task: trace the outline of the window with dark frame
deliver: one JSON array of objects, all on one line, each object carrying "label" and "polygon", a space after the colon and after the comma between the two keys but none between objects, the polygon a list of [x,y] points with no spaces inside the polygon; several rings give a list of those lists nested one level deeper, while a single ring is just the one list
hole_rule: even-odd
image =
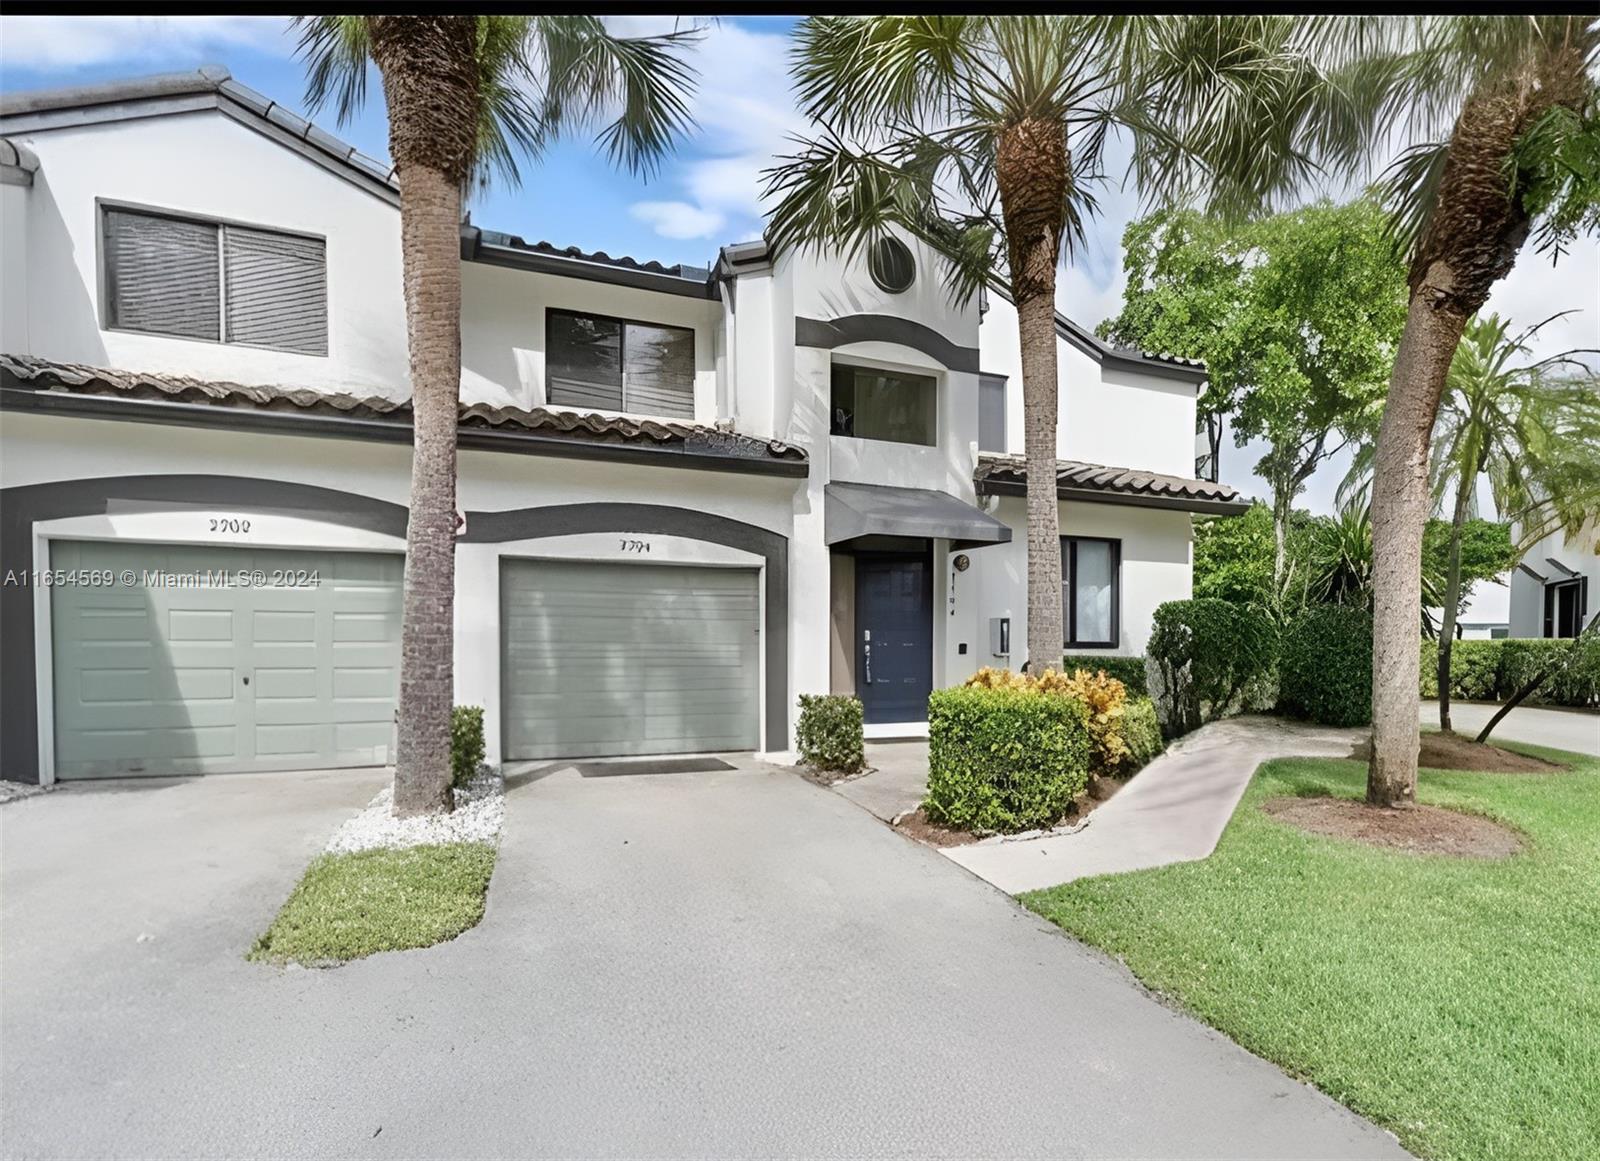
[{"label": "window with dark frame", "polygon": [[598,409],[679,418],[694,418],[694,331],[690,329],[555,309],[546,313],[546,365],[547,399],[550,406]]},{"label": "window with dark frame", "polygon": [[102,215],[106,293],[106,324],[110,328],[326,356],[328,352],[326,245],[323,239],[234,224],[107,206]]},{"label": "window with dark frame", "polygon": [[1584,577],[1547,584],[1544,589],[1543,634],[1546,638],[1574,638],[1579,636],[1586,621],[1588,578]]},{"label": "window with dark frame", "polygon": [[1061,538],[1065,648],[1116,648],[1120,640],[1120,539],[1065,536]]},{"label": "window with dark frame", "polygon": [[845,363],[833,363],[831,375],[831,435],[930,446],[937,444],[937,384],[934,377],[879,370]]},{"label": "window with dark frame", "polygon": [[1007,376],[982,374],[979,381],[979,450],[1004,454],[1007,450],[1006,415],[1006,396]]}]

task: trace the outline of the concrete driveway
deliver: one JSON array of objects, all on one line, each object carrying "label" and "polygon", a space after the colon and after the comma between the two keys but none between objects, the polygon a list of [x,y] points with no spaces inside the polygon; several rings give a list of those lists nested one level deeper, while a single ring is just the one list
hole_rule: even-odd
[{"label": "concrete driveway", "polygon": [[[1600,713],[1584,710],[1523,705],[1512,710],[1496,727],[1489,740],[1493,743],[1507,740],[1545,746],[1585,754],[1600,755]],[[1452,705],[1452,726],[1457,733],[1474,736],[1500,708],[1499,704],[1455,701]],[[1421,702],[1420,714],[1423,726],[1437,728],[1439,719],[1437,700]]]},{"label": "concrete driveway", "polygon": [[230,777],[123,791],[67,790],[4,807],[0,1134],[7,1157],[852,1155],[1401,1157],[1393,1139],[1145,993],[1117,966],[1083,948],[938,854],[903,840],[851,803],[786,771],[758,767],[715,773],[583,778],[570,769],[528,776],[509,793],[507,830],[484,924],[444,947],[372,958],[334,971],[282,970],[246,963],[242,956],[327,832],[371,793],[378,774]]}]

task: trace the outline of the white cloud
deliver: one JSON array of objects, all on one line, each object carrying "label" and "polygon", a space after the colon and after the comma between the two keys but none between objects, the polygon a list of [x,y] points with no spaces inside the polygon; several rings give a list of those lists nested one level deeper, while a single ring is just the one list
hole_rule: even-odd
[{"label": "white cloud", "polygon": [[286,56],[292,54],[294,43],[285,18],[245,16],[219,17],[147,16],[9,16],[0,17],[0,65],[9,69],[52,70],[99,65],[118,61],[160,63],[197,58],[224,50],[246,49]]},{"label": "white cloud", "polygon": [[[761,171],[771,165],[776,155],[792,151],[787,136],[807,132],[810,124],[796,109],[788,78],[790,40],[786,34],[760,32],[725,21],[702,26],[703,37],[690,57],[700,76],[691,111],[698,128],[667,176],[684,190],[688,202],[708,219],[713,214],[738,237],[757,233],[761,225]],[[628,35],[662,33],[674,27],[671,18],[608,18],[612,30]],[[669,234],[658,225],[658,231],[669,237],[701,236]]]},{"label": "white cloud", "polygon": [[644,201],[629,207],[632,216],[652,226],[657,233],[667,238],[682,239],[709,237],[721,228],[726,220],[721,213],[701,208],[682,201]]}]

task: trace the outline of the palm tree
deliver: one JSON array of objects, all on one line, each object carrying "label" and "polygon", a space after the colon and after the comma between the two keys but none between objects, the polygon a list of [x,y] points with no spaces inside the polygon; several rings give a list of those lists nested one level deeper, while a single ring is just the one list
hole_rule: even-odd
[{"label": "palm tree", "polygon": [[1550,368],[1565,365],[1588,371],[1570,352],[1527,363],[1529,339],[1551,319],[1511,336],[1509,321],[1492,314],[1470,322],[1453,358],[1434,435],[1434,497],[1440,503],[1454,489],[1438,666],[1440,729],[1451,732],[1450,681],[1453,638],[1461,591],[1461,532],[1474,505],[1479,475],[1487,475],[1497,511],[1514,520],[1519,533],[1515,548],[1519,556],[1557,528],[1574,534],[1600,505],[1600,387],[1594,377],[1554,377]]},{"label": "palm tree", "polygon": [[[1600,229],[1596,137],[1600,135],[1599,22],[1576,16],[1372,18],[1218,17],[1166,22],[1156,33],[1177,57],[1194,50],[1221,65],[1175,76],[1152,101],[1148,115],[1173,131],[1136,163],[1141,173],[1185,172],[1187,188],[1225,204],[1283,195],[1327,173],[1345,177],[1398,135],[1408,146],[1382,182],[1396,240],[1407,264],[1410,298],[1374,456],[1373,515],[1375,580],[1373,742],[1366,797],[1377,806],[1407,806],[1414,801],[1419,730],[1416,708],[1419,656],[1415,638],[1423,531],[1429,511],[1429,445],[1447,374],[1463,330],[1529,240],[1558,254],[1577,232]],[[1229,152],[1253,155],[1254,165],[1200,169],[1191,158]],[[1218,86],[1223,108],[1189,104],[1195,83]]]},{"label": "palm tree", "polygon": [[[767,236],[774,249],[842,247],[850,257],[893,226],[910,232],[944,253],[951,296],[963,301],[991,282],[1004,288],[1017,309],[1023,385],[1028,563],[1028,658],[1034,667],[1059,663],[1064,645],[1056,461],[1058,408],[1055,292],[1063,245],[1070,257],[1094,212],[1105,146],[1115,130],[1132,134],[1141,157],[1171,143],[1161,122],[1147,115],[1151,87],[1183,88],[1205,106],[1208,55],[1197,45],[1175,54],[1150,18],[1087,16],[809,17],[798,29],[793,71],[800,105],[821,131],[768,171],[768,194],[775,199]],[[1222,135],[1196,133],[1199,165],[1255,163],[1250,154],[1210,148]],[[1180,169],[1175,163],[1162,172],[1144,164],[1146,195],[1163,195]]]},{"label": "palm tree", "polygon": [[315,110],[332,101],[342,124],[363,104],[369,61],[382,76],[389,126],[389,145],[399,189],[414,445],[405,573],[394,809],[399,817],[451,809],[449,743],[453,685],[453,626],[456,446],[461,370],[461,277],[459,236],[464,190],[496,173],[515,184],[518,153],[536,157],[563,132],[596,127],[610,158],[636,172],[651,170],[689,123],[690,69],[675,51],[694,31],[639,38],[613,38],[593,16],[318,16],[297,18],[300,53],[308,68],[308,104]]}]

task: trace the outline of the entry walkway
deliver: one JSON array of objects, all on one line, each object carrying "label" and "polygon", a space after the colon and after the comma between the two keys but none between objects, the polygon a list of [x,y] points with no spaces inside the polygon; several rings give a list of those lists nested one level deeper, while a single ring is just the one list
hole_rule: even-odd
[{"label": "entry walkway", "polygon": [[1255,770],[1263,761],[1286,756],[1347,757],[1365,730],[1312,727],[1263,716],[1245,716],[1212,723],[1178,741],[1105,804],[1095,810],[1082,830],[1066,835],[1024,841],[995,841],[942,849],[943,854],[1004,891],[1015,894],[1096,875],[1135,870],[1206,858],[1213,850]]}]

